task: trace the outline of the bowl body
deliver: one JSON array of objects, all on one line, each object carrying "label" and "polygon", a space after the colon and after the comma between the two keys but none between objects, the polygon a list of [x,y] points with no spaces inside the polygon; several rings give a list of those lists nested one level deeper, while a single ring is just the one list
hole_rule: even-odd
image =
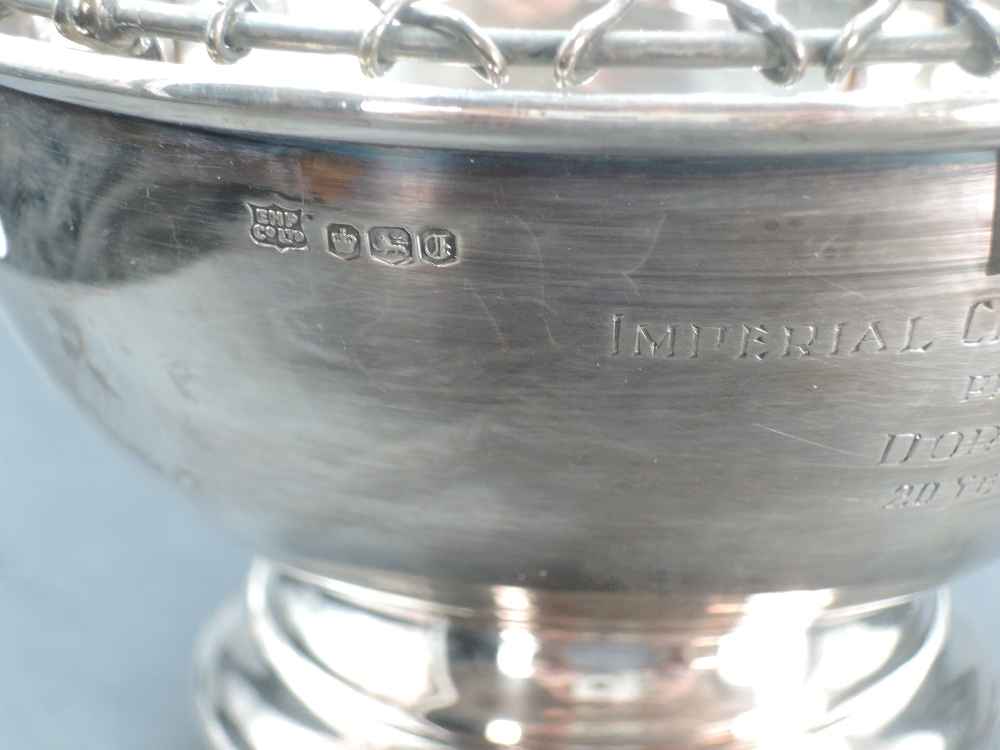
[{"label": "bowl body", "polygon": [[211,133],[117,116],[3,90],[0,111],[0,213],[8,242],[0,284],[7,314],[44,365],[104,425],[257,548],[297,564],[357,566],[455,581],[565,589],[743,593],[793,588],[880,586],[899,593],[925,587],[998,552],[1000,432],[1000,258],[992,250],[996,171],[994,154],[732,158],[548,156],[295,142]]}]

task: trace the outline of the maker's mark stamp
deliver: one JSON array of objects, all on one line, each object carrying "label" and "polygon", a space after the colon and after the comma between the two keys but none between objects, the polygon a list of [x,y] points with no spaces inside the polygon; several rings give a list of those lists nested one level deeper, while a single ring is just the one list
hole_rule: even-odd
[{"label": "maker's mark stamp", "polygon": [[375,227],[369,231],[369,240],[371,255],[373,259],[382,263],[393,266],[406,265],[413,262],[413,241],[409,232],[405,229],[397,227]]},{"label": "maker's mark stamp", "polygon": [[275,249],[282,253],[292,250],[305,251],[309,250],[307,238],[302,227],[302,209],[285,209],[275,204],[265,207],[247,203],[246,205],[251,214],[252,222],[250,233],[252,240],[258,245]]},{"label": "maker's mark stamp", "polygon": [[353,260],[361,257],[361,234],[354,226],[342,224],[331,224],[327,226],[328,252],[336,257],[346,260]]}]

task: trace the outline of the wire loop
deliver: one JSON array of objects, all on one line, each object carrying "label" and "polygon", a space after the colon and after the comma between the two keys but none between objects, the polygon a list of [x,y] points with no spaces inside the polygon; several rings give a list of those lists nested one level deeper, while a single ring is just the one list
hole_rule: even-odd
[{"label": "wire loop", "polygon": [[935,65],[954,61],[971,74],[988,77],[1000,72],[1000,23],[980,0],[935,0],[949,13],[945,26],[911,31],[882,31],[883,24],[899,11],[903,0],[877,0],[839,29],[812,29],[798,33],[783,16],[753,4],[761,0],[712,0],[725,6],[735,29],[731,33],[665,30],[615,31],[615,27],[637,0],[607,0],[566,32],[532,29],[481,29],[469,17],[448,7],[433,6],[429,0],[369,0],[378,10],[378,20],[368,28],[351,29],[299,20],[278,13],[262,12],[248,23],[242,14],[257,11],[250,0],[220,0],[220,6],[178,5],[162,0],[0,0],[0,17],[10,10],[51,18],[62,36],[102,53],[164,59],[157,37],[205,43],[212,60],[226,65],[244,57],[252,48],[357,55],[363,72],[373,79],[384,75],[399,58],[468,66],[496,88],[506,83],[509,65],[552,65],[559,88],[582,85],[604,67],[705,68],[756,67],[770,80],[789,87],[801,79],[808,64],[823,66],[828,82],[838,85],[858,65],[902,62]]},{"label": "wire loop", "polygon": [[508,65],[504,56],[492,38],[481,29],[466,15],[447,7],[440,7],[427,10],[416,7],[410,7],[404,12],[405,20],[423,26],[445,32],[463,41],[468,45],[481,63],[472,67],[473,71],[496,89],[509,81]]},{"label": "wire loop", "polygon": [[[831,49],[826,62],[826,80],[832,84],[840,84],[857,64],[872,37],[881,30],[882,25],[901,5],[902,0],[881,0],[855,16],[845,27]],[[956,61],[968,73],[982,77],[990,77],[1000,71],[1000,41],[997,30],[977,5],[970,0],[937,0],[957,17],[960,24],[967,27],[976,42],[975,49]]]},{"label": "wire loop", "polygon": [[970,0],[938,0],[968,26],[977,43],[976,50],[956,61],[967,73],[982,77],[990,77],[1000,71],[1000,41],[997,30],[979,7]]},{"label": "wire loop", "polygon": [[380,48],[389,27],[393,25],[399,15],[418,0],[385,0],[384,4],[376,0],[371,0],[381,12],[381,17],[367,30],[362,38],[358,53],[359,62],[363,73],[370,78],[381,78],[392,68],[392,63],[384,63],[380,56]]},{"label": "wire loop", "polygon": [[458,39],[468,45],[480,63],[471,67],[481,77],[497,89],[509,80],[507,61],[491,37],[483,32],[468,16],[446,7],[442,8],[424,9],[415,6],[422,0],[370,0],[381,12],[381,18],[367,30],[361,42],[358,55],[362,70],[367,77],[374,78],[383,77],[391,68],[391,63],[387,64],[381,59],[380,49],[388,30],[393,24],[403,22],[443,32]]},{"label": "wire loop", "polygon": [[873,5],[857,14],[842,30],[827,56],[825,68],[825,77],[829,84],[840,85],[856,66],[872,37],[881,30],[883,24],[898,8],[903,0],[878,0]]},{"label": "wire loop", "polygon": [[742,31],[750,31],[764,37],[781,58],[780,64],[759,69],[761,73],[770,81],[783,86],[790,86],[800,81],[804,75],[808,64],[807,52],[804,43],[786,19],[778,14],[767,11],[746,0],[716,0],[725,6],[735,27]]},{"label": "wire loop", "polygon": [[98,0],[56,0],[53,6],[52,17],[55,26],[61,35],[73,42],[101,52],[116,55],[158,60],[164,60],[162,49],[156,39],[142,34],[139,29],[119,23],[115,15],[115,3]]},{"label": "wire loop", "polygon": [[218,9],[212,17],[206,29],[205,44],[210,58],[218,64],[225,65],[232,64],[245,57],[250,53],[251,47],[232,47],[228,41],[228,34],[241,13],[256,12],[256,8],[250,0],[226,0],[221,2]]},{"label": "wire loop", "polygon": [[[760,70],[770,81],[787,86],[797,83],[804,75],[808,62],[805,45],[788,22],[780,15],[766,11],[745,0],[716,0],[725,6],[735,27],[740,30],[755,33],[765,38],[780,58],[780,64]],[[597,70],[586,67],[587,58],[591,56],[595,47],[612,27],[619,22],[633,5],[636,0],[611,0],[576,24],[561,44],[556,56],[555,75],[557,86],[564,88],[585,84],[596,75]]]},{"label": "wire loop", "polygon": [[585,69],[583,64],[596,44],[615,24],[619,22],[633,5],[636,0],[610,0],[606,4],[577,23],[571,30],[560,46],[555,59],[555,78],[558,88],[566,88],[586,84],[599,72],[595,69]]}]

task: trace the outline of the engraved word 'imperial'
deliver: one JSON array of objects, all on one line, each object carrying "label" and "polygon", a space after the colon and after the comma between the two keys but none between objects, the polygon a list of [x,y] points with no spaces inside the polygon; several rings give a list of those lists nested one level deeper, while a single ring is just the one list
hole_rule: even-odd
[{"label": "engraved word 'imperial'", "polygon": [[292,210],[282,208],[276,204],[265,207],[247,203],[252,219],[250,235],[255,243],[262,246],[273,248],[283,253],[291,250],[308,251],[308,241],[302,227],[302,213],[300,209]]},{"label": "engraved word 'imperial'", "polygon": [[[927,334],[927,326],[921,317],[890,321],[877,320],[816,324],[749,324],[709,325],[689,323],[656,326],[636,318],[629,320],[624,313],[614,313],[611,319],[611,356],[649,357],[663,359],[697,359],[717,351],[736,359],[760,361],[785,358],[798,359],[806,357],[843,356],[862,354],[924,354],[932,348],[934,341]],[[630,337],[634,325],[634,346]],[[630,327],[623,332],[623,324]]]}]

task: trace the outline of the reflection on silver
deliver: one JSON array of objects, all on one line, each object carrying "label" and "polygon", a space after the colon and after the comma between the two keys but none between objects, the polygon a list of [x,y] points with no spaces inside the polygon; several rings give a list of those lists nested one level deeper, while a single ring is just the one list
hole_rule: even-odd
[{"label": "reflection on silver", "polygon": [[490,742],[499,745],[517,745],[522,740],[523,734],[521,726],[518,722],[507,719],[493,719],[487,723],[484,735],[485,739]]},{"label": "reflection on silver", "polygon": [[[906,6],[853,29],[852,91],[827,91],[818,70],[782,93],[753,73],[712,69],[755,67],[782,84],[820,66],[857,7],[789,2],[774,10],[726,0],[741,33],[674,3],[613,3],[579,27],[563,73],[603,69],[587,91],[555,91],[549,71],[569,27],[594,9],[558,0],[496,3],[487,33],[453,11],[388,0],[378,26],[305,23],[268,3],[191,6],[124,0],[51,8],[46,0],[8,0],[21,11],[74,23],[81,43],[120,53],[159,33],[184,42],[166,64],[8,37],[0,49],[0,216],[9,239],[0,285],[6,311],[46,367],[94,416],[259,552],[242,608],[222,614],[200,650],[199,711],[212,750],[300,747],[443,750],[512,746],[536,749],[979,750],[996,726],[994,689],[985,671],[961,656],[941,586],[954,574],[1000,553],[1000,496],[997,350],[1000,346],[1000,247],[995,236],[1000,90],[944,63],[993,54],[969,10],[962,24]],[[350,53],[350,59],[293,68],[294,52]],[[607,28],[625,8],[660,32]],[[468,67],[498,83],[513,62],[522,66],[506,90],[487,90]],[[52,40],[56,28],[14,17],[3,23]],[[231,67],[209,65],[202,46],[208,26],[210,49]],[[519,28],[536,10],[552,29]]]},{"label": "reflection on silver", "polygon": [[[832,607],[833,591],[758,595],[725,603],[706,600],[702,611],[691,610],[690,630],[675,619],[670,632],[634,626],[627,634],[614,619],[560,617],[558,625],[543,618],[506,625],[502,608],[443,616],[438,605],[415,598],[396,598],[390,615],[383,614],[378,591],[367,601],[356,587],[349,603],[332,593],[339,586],[258,560],[250,577],[246,618],[228,610],[206,635],[198,662],[202,683],[200,707],[212,748],[248,747],[269,750],[274,737],[302,737],[303,747],[327,748],[337,744],[403,747],[474,747],[483,740],[498,746],[754,747],[763,750],[970,750],[987,737],[995,719],[991,694],[976,695],[977,665],[962,660],[949,645],[950,605],[946,591],[847,609]],[[290,698],[307,709],[317,724],[299,721],[294,733],[283,734]],[[425,701],[428,674],[449,688],[434,702]],[[291,660],[274,653],[270,641],[278,639],[297,655]],[[306,664],[327,682],[303,682],[301,672]],[[333,693],[329,680],[344,686]],[[322,634],[323,643],[303,633]],[[386,659],[371,658],[385,648]]]},{"label": "reflection on silver", "polygon": [[532,677],[534,673],[533,663],[539,645],[529,629],[522,627],[516,626],[504,629],[499,634],[500,640],[496,659],[497,667],[501,673],[509,677],[526,679]]}]

